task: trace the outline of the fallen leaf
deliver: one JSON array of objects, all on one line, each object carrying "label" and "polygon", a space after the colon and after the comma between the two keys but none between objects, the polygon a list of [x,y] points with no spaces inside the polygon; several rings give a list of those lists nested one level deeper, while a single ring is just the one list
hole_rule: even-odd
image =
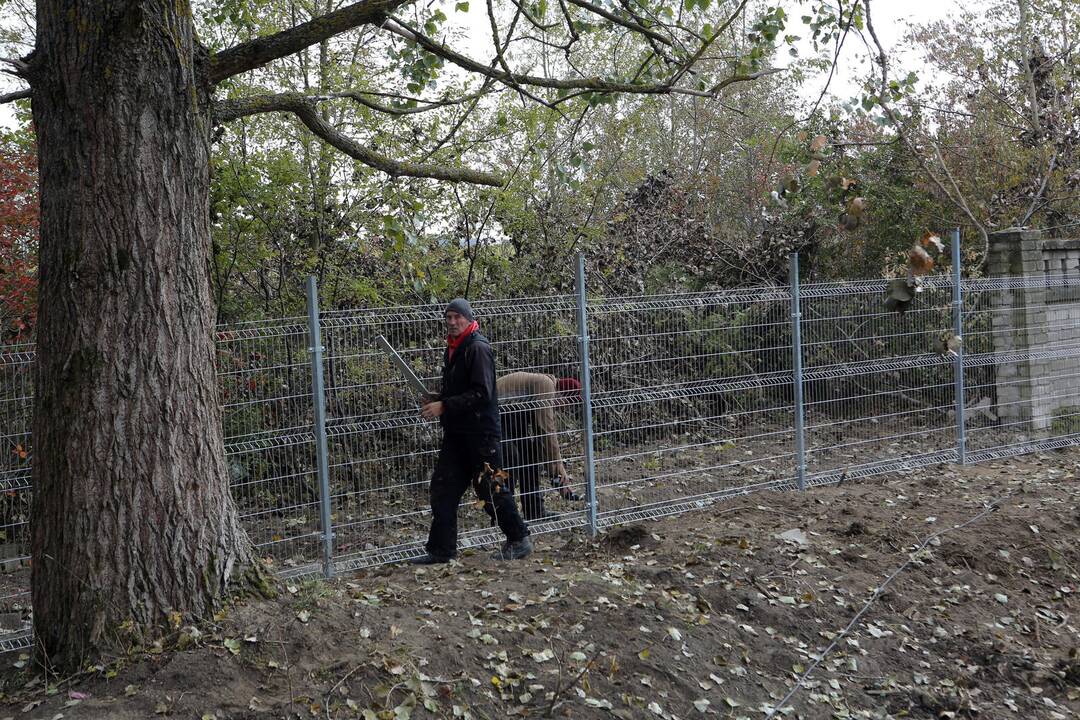
[{"label": "fallen leaf", "polygon": [[797,544],[797,545],[804,546],[808,544],[808,539],[805,533],[800,529],[795,528],[784,531],[777,536],[780,539]]},{"label": "fallen leaf", "polygon": [[539,652],[536,652],[531,654],[532,659],[537,662],[546,662],[554,658],[554,653],[549,647]]}]

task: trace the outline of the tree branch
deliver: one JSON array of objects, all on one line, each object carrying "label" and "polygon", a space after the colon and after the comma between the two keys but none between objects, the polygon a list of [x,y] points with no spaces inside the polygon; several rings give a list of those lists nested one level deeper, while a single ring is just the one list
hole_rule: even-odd
[{"label": "tree branch", "polygon": [[613,23],[624,27],[670,47],[674,44],[667,36],[650,29],[638,22],[625,19],[610,11],[600,6],[584,0],[565,0],[592,13],[603,17]]},{"label": "tree branch", "polygon": [[1058,151],[1056,147],[1055,149],[1041,183],[1039,188],[1033,197],[1029,208],[1020,221],[1016,226],[1025,227],[1032,216],[1038,208],[1053,173],[1055,169],[1058,158]]},{"label": "tree branch", "polygon": [[[708,38],[704,40],[689,61],[685,62],[673,77],[672,82],[676,82],[698,62],[712,43],[729,27],[743,10],[749,0],[743,0],[740,4],[724,24],[720,27]],[[715,87],[712,91],[713,95],[717,95],[724,85],[722,84]],[[778,68],[772,72],[779,72]]]},{"label": "tree branch", "polygon": [[901,120],[886,99],[888,90],[888,59],[884,49],[874,29],[871,14],[871,0],[862,0],[865,11],[865,25],[878,51],[877,61],[880,67],[880,85],[878,93],[878,103],[917,162],[933,183],[971,222],[980,234],[983,244],[981,260],[985,260],[989,251],[989,234],[985,226],[975,215],[937,148],[932,142],[937,158],[947,179],[955,192],[951,192],[930,166],[919,147],[914,143],[905,129]]},{"label": "tree branch", "polygon": [[745,82],[782,71],[778,67],[752,73],[732,75],[716,85],[709,91],[699,91],[686,88],[674,87],[671,82],[646,85],[605,80],[598,77],[566,78],[551,78],[526,74],[510,73],[487,66],[425,36],[396,18],[389,18],[382,27],[387,30],[419,45],[426,50],[466,70],[493,78],[513,88],[523,85],[561,90],[585,90],[608,93],[643,94],[681,94],[712,98],[722,89],[734,83]]},{"label": "tree branch", "polygon": [[430,165],[401,162],[373,150],[344,135],[315,111],[315,103],[321,98],[292,93],[264,96],[215,103],[214,112],[215,123],[227,122],[251,115],[270,112],[290,112],[296,115],[311,132],[335,148],[361,162],[394,177],[417,177],[500,187],[504,184],[503,178],[496,174],[464,168],[453,168],[440,165]]},{"label": "tree branch", "polygon": [[17,77],[22,79],[26,79],[30,77],[30,68],[28,64],[24,59],[7,57],[0,58],[0,64],[8,65],[11,68],[1,68],[0,72]]},{"label": "tree branch", "polygon": [[383,93],[377,93],[357,90],[336,92],[327,97],[350,99],[357,103],[377,112],[390,115],[401,116],[417,114],[445,107],[467,103],[477,99],[491,92],[490,88],[485,85],[480,91],[452,99],[436,100],[425,100],[420,98],[401,96],[401,99],[414,101],[418,104],[414,107],[396,107],[368,99],[368,95],[387,95]]},{"label": "tree branch", "polygon": [[210,60],[209,75],[212,84],[216,84],[230,77],[262,66],[276,59],[288,56],[328,38],[366,24],[379,24],[394,11],[412,0],[362,0],[284,31],[245,42],[213,55]]},{"label": "tree branch", "polygon": [[3,104],[21,99],[32,98],[32,89],[24,89],[22,90],[14,91],[10,93],[0,95],[0,104]]}]

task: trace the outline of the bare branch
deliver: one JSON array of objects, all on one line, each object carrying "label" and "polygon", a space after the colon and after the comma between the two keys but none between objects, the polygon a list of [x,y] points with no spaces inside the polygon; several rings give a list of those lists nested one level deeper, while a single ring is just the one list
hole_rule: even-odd
[{"label": "bare branch", "polygon": [[606,19],[613,23],[620,25],[651,39],[668,46],[673,46],[671,39],[664,35],[648,28],[638,22],[626,19],[600,6],[584,0],[565,0],[568,2]]},{"label": "bare branch", "polygon": [[396,107],[372,100],[367,96],[386,96],[386,93],[377,93],[357,90],[332,93],[329,97],[350,99],[374,111],[389,115],[402,116],[422,113],[441,108],[471,102],[493,91],[486,85],[480,91],[452,99],[436,100],[431,101],[405,96],[396,96],[401,99],[418,103],[413,107]]},{"label": "bare branch", "polygon": [[3,104],[17,100],[30,98],[33,92],[29,89],[24,89],[22,90],[14,91],[10,93],[0,95],[0,104]]},{"label": "bare branch", "polygon": [[[478,105],[479,101],[477,98],[461,115],[448,131],[444,133],[442,138],[436,142],[433,148],[426,153],[423,159],[425,162],[430,158],[456,135],[458,131]],[[485,85],[485,90],[492,81],[488,79]]]},{"label": "bare branch", "polygon": [[1020,221],[1016,226],[1025,227],[1032,216],[1038,208],[1053,173],[1055,169],[1058,158],[1058,151],[1056,147],[1045,173],[1040,186],[1033,198],[1029,208]]},{"label": "bare branch", "polygon": [[566,5],[566,0],[559,0],[561,10],[566,22],[568,32],[571,38],[567,45],[566,51],[569,56],[569,46],[578,41],[579,39],[579,35],[573,24],[573,20]]},{"label": "bare branch", "polygon": [[497,174],[465,168],[452,168],[440,165],[429,165],[401,162],[373,150],[344,135],[315,111],[316,103],[320,98],[294,93],[277,95],[256,97],[215,103],[214,112],[215,121],[221,123],[256,114],[271,112],[290,112],[296,115],[311,132],[350,157],[394,177],[417,177],[500,187],[505,183]]},{"label": "bare branch", "polygon": [[383,25],[384,29],[416,43],[428,51],[466,70],[487,76],[513,87],[524,85],[561,90],[585,90],[607,93],[648,94],[682,94],[703,97],[713,97],[722,89],[732,84],[754,80],[784,70],[779,68],[767,69],[753,73],[732,75],[716,85],[708,92],[676,87],[670,82],[644,85],[635,83],[606,80],[596,77],[566,78],[551,78],[526,74],[510,73],[487,66],[427,37],[395,18],[390,18]]},{"label": "bare branch", "polygon": [[30,66],[23,59],[17,58],[4,57],[0,59],[0,64],[7,65],[11,68],[0,68],[0,72],[20,78],[25,79],[30,77]]},{"label": "bare branch", "polygon": [[507,75],[512,73],[505,59],[505,52],[511,41],[512,35],[518,18],[522,12],[520,8],[516,11],[510,28],[507,33],[506,43],[503,44],[499,35],[498,25],[493,4],[493,0],[487,0],[487,13],[492,36],[493,45],[496,51],[495,57],[491,62],[492,67],[498,65],[502,67]]},{"label": "bare branch", "polygon": [[537,19],[521,4],[520,0],[511,0],[511,2],[529,23],[538,30],[545,33],[550,31],[557,25],[554,23],[550,23],[545,25]]},{"label": "bare branch", "polygon": [[720,91],[733,84],[748,82],[783,72],[788,68],[767,68],[751,73],[734,74],[716,84],[709,91],[702,93],[686,93],[707,97],[716,97]]},{"label": "bare branch", "polygon": [[328,38],[366,24],[379,24],[391,13],[412,0],[362,0],[284,31],[242,43],[211,56],[209,74],[211,83],[216,84],[230,77],[262,66],[276,59],[288,56]]},{"label": "bare branch", "polygon": [[[523,12],[520,5],[514,4],[517,8],[507,31],[505,42],[500,41],[494,8],[492,0],[487,0],[487,7],[493,42],[496,52],[495,56],[490,63],[489,67],[494,69],[497,65],[503,67],[503,73],[508,76],[513,74],[505,59],[505,54],[512,40],[514,31]],[[512,88],[522,96],[552,109],[557,110],[555,105],[531,93],[516,83],[503,81],[507,86]],[[496,78],[489,74],[485,79],[485,85]]]},{"label": "bare branch", "polygon": [[[729,16],[729,19],[708,38],[702,42],[698,49],[688,62],[685,62],[673,77],[672,82],[676,82],[698,62],[712,43],[730,26],[745,7],[749,0],[742,0],[738,8]],[[711,91],[715,96],[724,85],[720,84]]]},{"label": "bare branch", "polygon": [[936,187],[968,218],[978,231],[983,242],[981,257],[985,260],[989,250],[989,235],[985,226],[975,215],[936,146],[933,145],[936,157],[952,189],[951,192],[929,165],[922,151],[910,137],[899,117],[887,100],[888,84],[888,59],[884,49],[874,29],[871,14],[871,0],[862,0],[865,11],[865,25],[877,49],[878,54],[877,59],[880,69],[880,85],[878,93],[878,103],[896,129],[898,134],[921,167]]}]

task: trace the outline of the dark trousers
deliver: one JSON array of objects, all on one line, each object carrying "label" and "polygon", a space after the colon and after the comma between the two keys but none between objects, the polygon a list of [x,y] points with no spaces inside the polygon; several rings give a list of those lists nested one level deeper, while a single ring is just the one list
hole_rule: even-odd
[{"label": "dark trousers", "polygon": [[522,514],[525,520],[533,520],[542,519],[545,514],[541,476],[545,465],[540,461],[545,451],[543,438],[526,436],[516,439],[508,439],[503,444],[508,460],[507,465],[513,468],[510,472],[512,481],[518,488]]},{"label": "dark trousers", "polygon": [[[494,436],[472,436],[445,434],[443,440],[436,467],[431,479],[430,498],[433,519],[425,548],[430,555],[447,558],[457,556],[457,510],[462,498],[474,481],[484,470],[485,462],[494,470],[503,467],[499,439]],[[490,484],[483,482],[476,486],[478,497],[484,501],[484,509],[497,523],[509,541],[519,541],[528,535],[528,531],[515,505],[512,490],[507,484],[502,484],[498,491],[493,492]]]}]

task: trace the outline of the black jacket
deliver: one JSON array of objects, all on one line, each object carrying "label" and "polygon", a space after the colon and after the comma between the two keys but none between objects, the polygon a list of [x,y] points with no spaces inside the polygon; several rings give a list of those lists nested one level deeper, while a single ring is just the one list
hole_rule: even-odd
[{"label": "black jacket", "polygon": [[450,359],[448,349],[444,355],[441,398],[445,409],[440,419],[444,432],[456,434],[500,436],[500,427],[493,352],[488,340],[477,331],[473,333],[460,344]]}]

